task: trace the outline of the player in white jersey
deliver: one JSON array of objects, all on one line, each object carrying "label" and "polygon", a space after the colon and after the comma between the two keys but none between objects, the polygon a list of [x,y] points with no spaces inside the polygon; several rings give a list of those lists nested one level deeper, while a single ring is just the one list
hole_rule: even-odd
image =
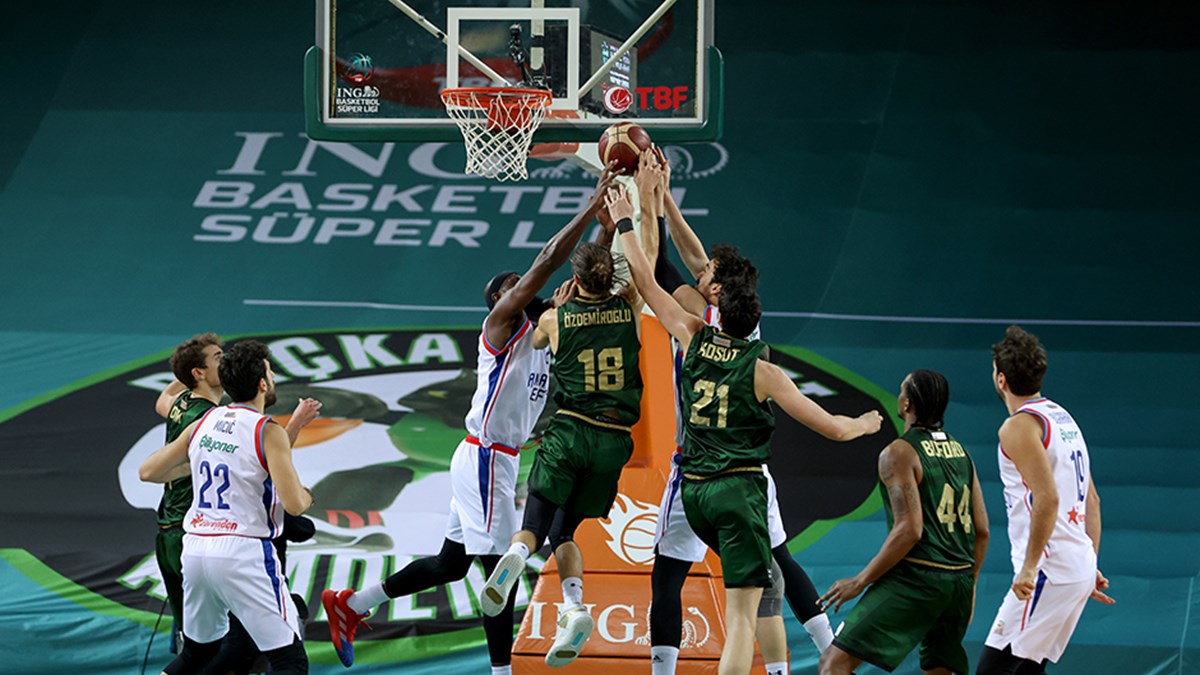
[{"label": "player in white jersey", "polygon": [[[712,326],[720,326],[718,303],[723,285],[733,279],[752,273],[751,286],[757,285],[757,269],[730,244],[714,245],[710,255],[682,215],[671,196],[669,182],[670,168],[664,156],[647,152],[641,157],[637,179],[644,224],[640,239],[645,254],[655,265],[655,279],[683,308]],[[680,594],[690,565],[703,559],[708,547],[692,531],[683,510],[679,464],[684,416],[679,408],[681,398],[678,389],[682,355],[673,339],[676,386],[677,447],[672,462],[672,470],[660,504],[655,560],[652,579],[654,601],[650,619],[653,675],[674,674],[682,628]],[[820,652],[834,640],[828,618],[817,605],[818,593],[808,576],[788,550],[775,482],[764,464],[763,470],[768,484],[768,522],[773,561],[773,579],[783,578],[765,591],[759,609],[758,640],[771,675],[788,672],[786,635],[782,618],[781,594],[785,594],[792,608]],[[665,254],[662,241],[668,225],[677,251],[697,280],[693,286],[686,283]],[[657,230],[646,215],[659,216]],[[760,339],[760,330],[757,326],[748,339]]]},{"label": "player in white jersey", "polygon": [[[490,576],[514,532],[518,530],[515,500],[520,448],[527,442],[546,403],[549,386],[550,350],[534,348],[534,323],[544,309],[562,304],[570,292],[566,283],[549,303],[536,297],[549,278],[567,259],[603,205],[602,196],[616,174],[605,170],[598,183],[596,192],[586,208],[547,242],[525,275],[501,271],[486,284],[483,296],[490,311],[484,320],[478,345],[477,386],[465,422],[466,434],[452,458],[450,515],[442,548],[436,556],[416,560],[382,582],[360,589],[325,590],[321,598],[330,622],[331,639],[342,663],[348,668],[354,661],[353,641],[358,624],[369,611],[391,598],[401,597],[464,578],[476,557]],[[514,617],[513,598],[497,616],[485,616],[483,620],[493,674],[510,675]]]},{"label": "player in white jersey", "polygon": [[181,464],[189,463],[193,480],[193,504],[186,517],[182,559],[184,600],[184,647],[177,658],[163,670],[168,675],[199,672],[218,651],[219,642],[229,629],[228,614],[235,615],[271,664],[274,673],[308,673],[308,661],[300,640],[296,612],[272,539],[282,532],[284,511],[298,516],[313,504],[312,492],[301,484],[291,459],[291,444],[286,431],[262,412],[275,402],[275,386],[267,346],[257,341],[239,342],[225,352],[219,368],[220,382],[234,404],[214,408],[188,427],[178,438],[149,456],[138,472],[143,481],[165,482]]},{"label": "player in white jersey", "polygon": [[1116,602],[1103,592],[1109,583],[1096,567],[1101,531],[1100,502],[1092,477],[1088,450],[1079,426],[1066,410],[1039,393],[1047,364],[1046,352],[1036,337],[1016,326],[1010,326],[1003,341],[993,347],[993,380],[997,392],[1011,414],[999,430],[998,458],[1004,489],[1015,578],[987,636],[977,670],[980,675],[1011,675],[1043,672],[1046,662],[1058,662],[1090,597],[1107,605]]}]

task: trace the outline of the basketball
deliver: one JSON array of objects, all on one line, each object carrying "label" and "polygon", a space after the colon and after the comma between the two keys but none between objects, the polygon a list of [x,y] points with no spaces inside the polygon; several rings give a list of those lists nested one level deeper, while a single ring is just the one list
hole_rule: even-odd
[{"label": "basketball", "polygon": [[647,132],[641,127],[633,123],[625,122],[609,126],[603,133],[599,140],[599,154],[602,162],[606,167],[612,160],[617,162],[616,169],[623,170],[626,175],[631,175],[636,171],[640,154],[644,150],[648,149],[652,146],[652,142]]}]

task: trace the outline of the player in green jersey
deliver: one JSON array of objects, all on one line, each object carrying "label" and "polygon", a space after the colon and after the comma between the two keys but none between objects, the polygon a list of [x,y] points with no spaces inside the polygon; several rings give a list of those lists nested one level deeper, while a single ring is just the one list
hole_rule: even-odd
[{"label": "player in green jersey", "polygon": [[633,452],[631,427],[639,418],[643,385],[638,364],[640,345],[640,300],[631,285],[614,294],[615,265],[609,248],[596,244],[581,244],[571,258],[573,277],[556,292],[556,308],[543,313],[534,336],[535,348],[549,345],[554,357],[551,368],[558,410],[547,427],[529,478],[529,494],[521,530],[514,535],[510,547],[488,579],[480,601],[485,614],[494,615],[504,605],[530,553],[539,549],[548,536],[562,580],[564,602],[555,641],[545,660],[553,668],[573,662],[593,630],[594,622],[582,603],[583,558],[572,535],[585,518],[606,517],[615,499],[621,471]]},{"label": "player in green jersey", "polygon": [[920,644],[920,667],[927,673],[968,675],[970,664],[961,643],[973,614],[975,585],[986,551],[990,530],[980,486],[971,457],[959,442],[943,430],[943,416],[949,400],[949,384],[942,374],[927,370],[915,370],[903,380],[896,405],[905,422],[905,433],[882,450],[879,460],[880,489],[890,532],[877,554],[857,576],[836,581],[820,600],[835,611],[869,587],[820,661],[821,675],[848,674],[864,660],[889,672],[895,669],[912,649]]},{"label": "player in green jersey", "polygon": [[[156,401],[155,411],[167,420],[166,443],[173,441],[190,425],[210,409],[219,405],[224,393],[217,371],[223,355],[223,341],[215,333],[204,333],[192,337],[176,347],[169,361],[175,380],[166,386]],[[193,494],[190,467],[183,464],[164,485],[164,493],[156,512],[157,528],[155,553],[174,620],[173,642],[178,643],[182,625],[182,607],[183,597],[181,560],[184,517],[191,506]],[[293,444],[302,428],[317,417],[321,404],[310,398],[300,401],[287,426],[287,432]]]},{"label": "player in green jersey", "polygon": [[762,312],[756,292],[745,278],[731,279],[718,298],[723,327],[718,331],[690,313],[655,282],[653,270],[632,229],[632,204],[627,192],[611,192],[608,201],[610,216],[616,222],[636,286],[686,356],[683,371],[685,439],[682,457],[684,506],[688,521],[698,536],[721,556],[726,592],[726,638],[719,667],[720,675],[748,674],[752,663],[757,611],[763,587],[769,584],[771,557],[767,520],[766,482],[761,467],[770,457],[770,439],[774,421],[768,398],[799,422],[830,439],[846,441],[879,431],[883,418],[874,410],[855,418],[830,414],[804,395],[778,366],[757,358],[764,344],[745,339],[757,325]]},{"label": "player in green jersey", "polygon": [[[166,387],[156,403],[156,412],[167,419],[166,443],[172,442],[186,428],[210,409],[219,405],[224,394],[218,375],[218,368],[223,352],[221,339],[214,333],[204,333],[193,337],[177,346],[170,358],[170,365],[176,380]],[[192,482],[190,473],[185,465],[180,475],[165,483],[162,498],[156,512],[157,530],[155,552],[173,617],[175,643],[182,628],[182,601],[183,597],[181,560],[184,517],[192,504]]]}]

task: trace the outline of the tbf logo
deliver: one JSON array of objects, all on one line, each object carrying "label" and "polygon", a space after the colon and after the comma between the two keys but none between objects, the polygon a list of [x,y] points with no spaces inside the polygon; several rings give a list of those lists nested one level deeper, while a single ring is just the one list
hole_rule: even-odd
[{"label": "tbf logo", "polygon": [[607,536],[607,544],[612,552],[621,560],[630,565],[650,565],[654,559],[654,542],[659,516],[659,506],[632,499],[623,494],[618,493],[608,519],[598,521]]}]

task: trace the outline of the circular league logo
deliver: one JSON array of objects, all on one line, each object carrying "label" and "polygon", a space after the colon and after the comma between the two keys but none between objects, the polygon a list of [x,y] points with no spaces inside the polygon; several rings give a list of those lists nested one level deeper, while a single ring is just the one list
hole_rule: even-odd
[{"label": "circular league logo", "polygon": [[627,88],[618,85],[614,85],[605,90],[604,95],[604,106],[611,114],[621,114],[628,110],[632,103],[633,97],[631,93]]}]

